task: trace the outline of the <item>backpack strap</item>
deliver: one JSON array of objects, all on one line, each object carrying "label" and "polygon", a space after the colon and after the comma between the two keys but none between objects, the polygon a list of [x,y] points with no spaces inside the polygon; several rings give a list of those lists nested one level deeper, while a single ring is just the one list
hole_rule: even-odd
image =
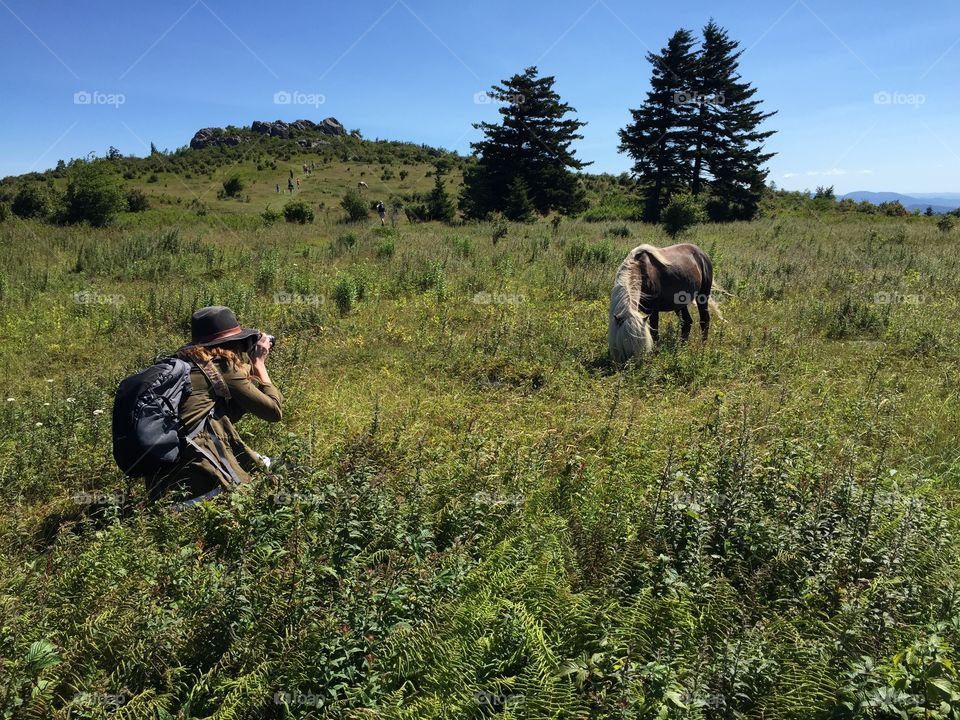
[{"label": "backpack strap", "polygon": [[216,397],[214,404],[197,426],[186,435],[184,439],[186,443],[211,462],[224,478],[230,486],[236,486],[240,484],[240,479],[227,458],[226,450],[220,438],[216,432],[211,432],[210,437],[217,452],[217,457],[201,446],[195,440],[196,436],[208,425],[210,419],[222,417],[224,413],[218,412],[219,399],[229,400],[231,396],[230,390],[219,371],[211,360],[204,363],[192,363],[203,372]]},{"label": "backpack strap", "polygon": [[230,390],[219,371],[211,360],[201,363],[193,362],[203,373],[217,396],[229,400],[231,396]]}]

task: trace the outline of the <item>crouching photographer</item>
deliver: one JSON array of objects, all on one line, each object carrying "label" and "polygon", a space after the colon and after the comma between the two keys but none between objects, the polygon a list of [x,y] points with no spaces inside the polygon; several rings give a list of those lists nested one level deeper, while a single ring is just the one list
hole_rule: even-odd
[{"label": "crouching photographer", "polygon": [[258,330],[241,326],[232,310],[221,305],[199,309],[191,317],[191,343],[181,348],[175,356],[189,364],[189,393],[184,395],[179,407],[180,434],[185,441],[175,463],[147,478],[148,493],[153,501],[168,492],[184,500],[177,507],[186,507],[233,489],[249,480],[251,471],[270,466],[270,459],[258,454],[240,438],[234,424],[248,413],[269,422],[281,421],[283,397],[271,380],[265,364],[275,339]]}]

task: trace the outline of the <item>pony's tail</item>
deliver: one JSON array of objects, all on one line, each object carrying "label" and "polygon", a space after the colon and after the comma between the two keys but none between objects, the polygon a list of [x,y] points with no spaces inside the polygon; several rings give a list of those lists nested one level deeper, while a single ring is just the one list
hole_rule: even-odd
[{"label": "pony's tail", "polygon": [[716,314],[718,320],[725,323],[725,319],[718,303],[714,298],[714,294],[723,295],[729,297],[733,297],[733,294],[716,284],[712,285],[711,293],[708,299],[708,307],[710,311]]}]

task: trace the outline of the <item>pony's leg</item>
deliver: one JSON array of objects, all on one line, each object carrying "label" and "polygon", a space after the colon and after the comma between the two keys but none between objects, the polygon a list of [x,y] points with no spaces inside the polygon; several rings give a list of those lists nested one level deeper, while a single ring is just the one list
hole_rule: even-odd
[{"label": "pony's leg", "polygon": [[701,294],[697,299],[697,306],[699,315],[701,332],[703,341],[706,341],[708,337],[710,323],[709,306],[709,301],[707,296]]},{"label": "pony's leg", "polygon": [[686,305],[677,311],[681,324],[681,338],[684,342],[688,339],[692,325],[692,318]]},{"label": "pony's leg", "polygon": [[648,323],[651,337],[655,345],[658,342],[659,336],[659,311],[652,311],[648,317]]}]

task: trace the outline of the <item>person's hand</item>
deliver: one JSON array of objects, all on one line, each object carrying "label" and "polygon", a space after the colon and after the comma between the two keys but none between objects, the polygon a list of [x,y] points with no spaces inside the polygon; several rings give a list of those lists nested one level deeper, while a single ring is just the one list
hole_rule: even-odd
[{"label": "person's hand", "polygon": [[257,342],[248,353],[251,361],[251,364],[255,366],[260,365],[264,365],[267,357],[272,347],[272,345],[267,335],[265,333],[260,335],[260,337]]}]

